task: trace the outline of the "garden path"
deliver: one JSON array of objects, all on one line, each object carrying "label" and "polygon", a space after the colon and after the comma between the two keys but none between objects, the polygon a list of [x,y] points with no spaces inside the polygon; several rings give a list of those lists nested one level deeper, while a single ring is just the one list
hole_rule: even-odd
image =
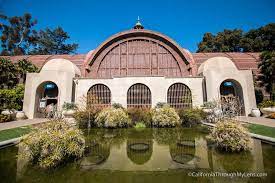
[{"label": "garden path", "polygon": [[34,119],[29,119],[14,121],[2,123],[0,123],[0,131],[2,130],[14,128],[30,125],[42,123],[48,121],[48,119],[42,118],[36,118]]},{"label": "garden path", "polygon": [[275,127],[275,119],[271,119],[262,117],[251,117],[243,116],[239,116],[235,118],[237,118],[237,120],[248,123],[262,125],[270,127]]}]

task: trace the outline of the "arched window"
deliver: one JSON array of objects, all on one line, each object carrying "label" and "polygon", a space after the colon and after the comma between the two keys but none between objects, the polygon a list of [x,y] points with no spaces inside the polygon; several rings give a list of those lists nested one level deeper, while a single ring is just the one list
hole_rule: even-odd
[{"label": "arched window", "polygon": [[107,107],[111,105],[111,92],[109,88],[105,85],[101,84],[95,84],[97,85],[93,85],[89,90],[87,94],[87,102],[88,106],[91,105],[99,107]]},{"label": "arched window", "polygon": [[146,85],[142,84],[134,84],[128,89],[127,96],[127,107],[130,108],[128,107],[145,108],[150,108],[151,106],[151,92],[149,88]]},{"label": "arched window", "polygon": [[172,85],[171,85],[168,90],[167,95],[167,102],[171,107],[178,108],[188,108],[192,107],[192,97],[191,90],[185,85],[181,83],[176,83]]}]

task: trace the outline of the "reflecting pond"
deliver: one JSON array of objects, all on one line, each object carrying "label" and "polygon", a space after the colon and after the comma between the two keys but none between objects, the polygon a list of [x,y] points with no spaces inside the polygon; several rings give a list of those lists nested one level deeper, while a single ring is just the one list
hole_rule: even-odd
[{"label": "reflecting pond", "polygon": [[[80,160],[66,164],[53,170],[43,170],[35,166],[30,165],[23,161],[17,158],[17,152],[21,150],[20,146],[16,146],[5,148],[0,150],[0,180],[6,182],[110,182],[114,183],[133,182],[156,182],[160,183],[175,182],[272,182],[272,178],[275,179],[275,147],[267,144],[262,143],[254,138],[249,152],[236,153],[232,154],[228,153],[222,153],[215,149],[212,144],[207,144],[205,136],[209,133],[206,129],[202,127],[197,128],[181,128],[145,129],[141,130],[131,129],[116,129],[112,130],[100,129],[92,129],[85,132],[87,149],[85,152],[85,157]],[[261,177],[243,177],[238,176],[228,177],[231,172],[267,173],[267,176]],[[228,173],[227,177],[217,176],[213,176],[214,172],[221,173]],[[206,173],[213,175],[207,177]],[[199,176],[201,171],[204,176]]]}]

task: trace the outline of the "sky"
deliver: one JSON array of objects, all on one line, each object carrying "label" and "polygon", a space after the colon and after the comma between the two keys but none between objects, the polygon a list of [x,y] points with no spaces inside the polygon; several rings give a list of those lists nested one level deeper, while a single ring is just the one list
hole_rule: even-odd
[{"label": "sky", "polygon": [[181,46],[193,52],[197,51],[197,45],[202,39],[204,33],[209,32],[214,34],[225,29],[231,29],[238,28],[246,31],[260,27],[272,22],[275,23],[275,0],[188,0],[139,0],[137,1],[125,0],[31,0],[0,0],[0,13],[10,16],[20,16],[27,12],[31,13],[33,17],[38,20],[38,24],[34,28],[38,30],[48,27],[53,28],[60,26],[70,35],[70,39],[67,43],[78,43],[79,47],[76,53],[86,53],[100,45],[105,40],[112,35],[121,31],[127,30],[132,28],[136,22],[138,15],[142,23],[146,29],[154,30],[162,33],[168,36],[174,40]]}]

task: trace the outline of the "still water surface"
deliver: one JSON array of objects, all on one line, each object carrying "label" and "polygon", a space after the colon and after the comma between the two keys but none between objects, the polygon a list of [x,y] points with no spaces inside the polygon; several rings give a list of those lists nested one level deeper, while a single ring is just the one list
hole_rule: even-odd
[{"label": "still water surface", "polygon": [[[250,151],[236,154],[222,153],[217,150],[210,144],[207,145],[205,138],[208,132],[203,128],[176,128],[172,129],[146,129],[142,130],[130,129],[117,129],[113,130],[97,129],[93,129],[89,131],[85,131],[86,141],[89,148],[84,158],[67,164],[50,171],[44,170],[34,166],[26,164],[26,162],[17,159],[17,153],[22,149],[17,146],[10,147],[0,150],[0,182],[58,182],[62,183],[73,182],[105,182],[117,183],[142,182],[172,183],[181,182],[266,182],[271,182],[275,180],[275,147],[254,139]],[[197,172],[209,173],[213,172],[226,173],[238,172],[259,173],[267,173],[267,177],[256,178],[226,177],[199,177]]]}]

